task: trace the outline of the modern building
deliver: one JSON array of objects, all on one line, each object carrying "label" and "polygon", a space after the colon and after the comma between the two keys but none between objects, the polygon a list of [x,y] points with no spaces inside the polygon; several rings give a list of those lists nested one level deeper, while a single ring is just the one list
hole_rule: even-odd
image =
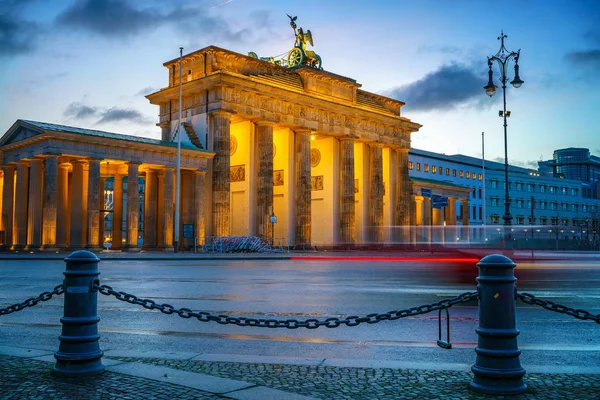
[{"label": "modern building", "polygon": [[582,192],[583,197],[588,198],[600,199],[600,157],[591,155],[589,149],[585,148],[565,148],[553,151],[553,160],[539,161],[539,171],[544,175],[581,181],[583,183]]},{"label": "modern building", "polygon": [[[529,239],[591,240],[595,242],[600,238],[600,200],[589,196],[594,174],[595,164],[597,157],[587,155],[588,162],[579,164],[578,169],[558,168],[559,163],[549,162],[540,162],[541,171],[550,164],[562,172],[560,176],[546,175],[540,171],[509,165],[509,196],[511,200],[510,209],[515,240]],[[469,190],[468,207],[457,207],[456,212],[460,213],[468,210],[469,229],[458,229],[457,240],[482,241],[498,239],[502,234],[505,188],[505,175],[504,164],[463,155],[444,155],[416,149],[411,149],[409,153],[409,173],[411,182],[428,181],[436,182],[429,185],[435,194],[435,185],[456,185]],[[564,168],[564,159],[556,155],[562,153],[558,149],[554,157],[561,160]],[[457,223],[465,221],[465,217],[457,219]],[[480,227],[485,225],[484,231]]]}]

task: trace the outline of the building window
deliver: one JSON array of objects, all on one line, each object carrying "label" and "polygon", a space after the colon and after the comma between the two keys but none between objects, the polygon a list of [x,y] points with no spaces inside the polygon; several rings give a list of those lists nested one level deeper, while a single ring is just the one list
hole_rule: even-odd
[{"label": "building window", "polygon": [[466,178],[469,179],[470,179],[470,173],[468,170],[466,173]]},{"label": "building window", "polygon": [[568,203],[563,203],[562,202],[561,207],[563,211],[567,211],[568,209]]},{"label": "building window", "polygon": [[446,168],[446,176],[450,176],[450,169],[448,168]]},{"label": "building window", "polygon": [[540,217],[540,222],[542,225],[546,225],[548,221],[547,222],[547,217]]},{"label": "building window", "polygon": [[472,175],[471,174],[473,180],[474,180],[478,179],[476,177],[476,173],[473,172]]},{"label": "building window", "polygon": [[437,168],[434,164],[432,167],[432,173],[435,174],[437,172]]},{"label": "building window", "polygon": [[545,193],[546,191],[546,186],[544,185],[540,185],[540,191],[541,193]]},{"label": "building window", "polygon": [[416,165],[416,170],[419,171],[421,170],[421,165],[422,164],[418,163]]},{"label": "building window", "polygon": [[558,217],[552,217],[551,220],[551,224],[554,226],[558,225]]},{"label": "building window", "polygon": [[561,193],[564,195],[568,194],[567,193],[567,188],[565,187],[561,187]]},{"label": "building window", "polygon": [[527,184],[527,188],[528,192],[534,192],[534,185],[532,184]]},{"label": "building window", "polygon": [[582,204],[582,210],[583,212],[587,212],[588,211],[588,207],[587,204]]},{"label": "building window", "polygon": [[494,224],[498,224],[499,222],[499,216],[497,215],[491,215],[491,223]]},{"label": "building window", "polygon": [[481,181],[482,181],[482,174],[478,174],[478,180]]},{"label": "building window", "polygon": [[572,211],[573,211],[577,212],[578,210],[578,204],[574,203],[572,205]]},{"label": "building window", "polygon": [[475,207],[474,205],[472,208],[472,218],[475,219],[477,218],[477,213],[476,215],[477,209],[476,205]]},{"label": "building window", "polygon": [[483,207],[479,206],[479,220],[482,220],[482,208]]},{"label": "building window", "polygon": [[409,169],[412,170],[413,170],[413,162],[411,161],[410,160],[408,166],[409,164]]},{"label": "building window", "polygon": [[523,189],[523,183],[519,182],[517,182],[516,185],[516,190],[518,191],[522,191]]},{"label": "building window", "polygon": [[499,198],[495,197],[491,197],[493,198],[490,198],[490,202],[491,206],[499,206]]},{"label": "building window", "polygon": [[481,200],[482,196],[482,189],[480,186],[478,189],[478,196]]},{"label": "building window", "polygon": [[571,195],[576,196],[578,196],[578,189],[576,188],[571,188]]},{"label": "building window", "polygon": [[443,167],[441,166],[439,166],[439,174],[442,175],[443,175]]},{"label": "building window", "polygon": [[429,172],[429,166],[428,164],[424,164],[424,172]]},{"label": "building window", "polygon": [[524,225],[524,216],[519,215],[516,219],[517,219],[517,225]]},{"label": "building window", "polygon": [[464,178],[464,171],[462,170],[459,171],[459,176],[460,178]]},{"label": "building window", "polygon": [[547,202],[545,201],[540,201],[540,209],[544,210],[547,209]]},{"label": "building window", "polygon": [[550,189],[549,192],[551,193],[555,193],[553,194],[557,193],[557,189],[559,189],[555,186],[550,186],[549,189]]},{"label": "building window", "polygon": [[552,202],[551,205],[551,210],[557,210],[558,208],[557,202]]},{"label": "building window", "polygon": [[453,177],[456,177],[457,175],[457,170],[455,169],[453,169]]},{"label": "building window", "polygon": [[523,208],[524,203],[523,199],[518,199],[517,198],[516,203],[517,208]]},{"label": "building window", "polygon": [[490,184],[491,188],[498,188],[498,180],[490,180]]}]

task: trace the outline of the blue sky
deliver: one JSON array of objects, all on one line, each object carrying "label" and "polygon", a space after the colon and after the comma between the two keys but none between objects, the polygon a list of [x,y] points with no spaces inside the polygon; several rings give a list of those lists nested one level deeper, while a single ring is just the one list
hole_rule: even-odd
[{"label": "blue sky", "polygon": [[[144,95],[167,85],[168,72],[162,63],[178,57],[180,45],[186,54],[212,44],[245,54],[252,50],[262,56],[276,56],[292,48],[294,36],[286,13],[298,17],[297,25],[313,32],[314,49],[323,59],[323,69],[357,80],[365,90],[404,100],[403,115],[424,126],[412,136],[412,147],[443,153],[481,157],[481,132],[485,132],[485,159],[504,160],[503,120],[497,116],[502,106],[501,89],[490,99],[482,88],[487,82],[487,57],[498,52],[500,30],[509,36],[504,43],[509,50],[521,49],[520,76],[525,82],[520,89],[507,88],[509,162],[530,167],[541,159],[551,159],[554,148],[585,147],[600,156],[600,0],[527,0],[515,1],[439,0],[299,1],[265,0],[0,0],[0,133],[4,132],[18,119],[28,119],[157,138],[161,130],[156,127],[158,108],[149,104]],[[514,78],[511,64],[507,78]],[[494,65],[494,78],[500,77]]]}]

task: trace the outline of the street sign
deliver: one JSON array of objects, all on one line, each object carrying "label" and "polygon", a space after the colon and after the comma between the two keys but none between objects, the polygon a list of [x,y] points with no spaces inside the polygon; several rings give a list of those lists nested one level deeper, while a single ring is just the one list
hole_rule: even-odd
[{"label": "street sign", "polygon": [[425,197],[431,197],[432,195],[432,190],[427,188],[421,188],[421,195]]},{"label": "street sign", "polygon": [[432,198],[432,207],[435,208],[440,209],[448,206],[448,197],[437,195],[433,195]]},{"label": "street sign", "polygon": [[194,238],[194,225],[192,224],[183,224],[183,237],[186,238]]}]

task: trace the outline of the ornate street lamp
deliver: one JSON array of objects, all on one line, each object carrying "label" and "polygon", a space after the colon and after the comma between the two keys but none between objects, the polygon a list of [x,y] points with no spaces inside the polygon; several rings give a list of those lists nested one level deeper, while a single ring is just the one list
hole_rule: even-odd
[{"label": "ornate street lamp", "polygon": [[493,74],[492,67],[493,61],[497,62],[501,74],[500,81],[502,83],[503,95],[503,110],[499,111],[499,116],[503,117],[504,125],[504,141],[505,163],[505,212],[503,216],[504,224],[504,249],[512,249],[512,236],[510,227],[512,219],[510,212],[510,203],[508,173],[507,136],[507,119],[510,115],[510,111],[506,111],[506,85],[507,79],[506,74],[506,70],[509,60],[514,59],[514,66],[515,74],[514,79],[509,83],[518,89],[524,82],[519,78],[519,67],[518,62],[520,55],[520,49],[516,52],[509,51],[505,48],[504,41],[507,37],[501,30],[501,34],[498,38],[501,42],[501,46],[498,52],[493,56],[488,58],[488,64],[489,70],[488,74],[489,78],[488,84],[483,88],[490,97],[494,95],[497,87],[493,81]]}]

